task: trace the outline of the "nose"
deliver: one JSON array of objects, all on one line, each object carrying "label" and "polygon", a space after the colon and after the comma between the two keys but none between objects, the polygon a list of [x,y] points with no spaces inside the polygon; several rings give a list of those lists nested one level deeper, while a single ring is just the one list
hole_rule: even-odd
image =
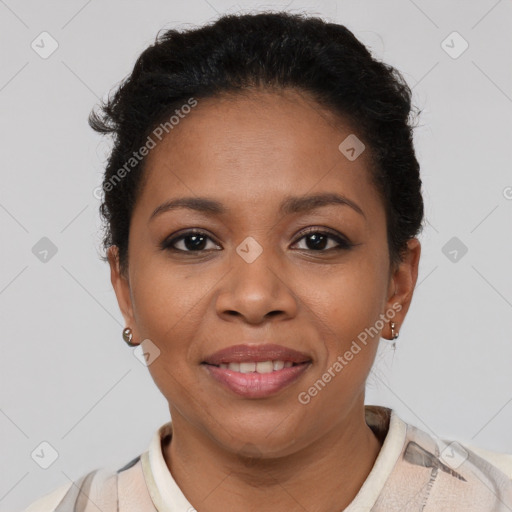
[{"label": "nose", "polygon": [[273,318],[285,320],[294,317],[297,311],[297,301],[292,289],[294,284],[289,282],[283,267],[276,259],[272,257],[272,251],[265,249],[257,259],[251,262],[246,261],[237,254],[234,254],[231,271],[227,275],[225,279],[221,280],[222,288],[216,296],[216,304],[217,314],[227,320],[239,319],[251,324],[261,324]]}]

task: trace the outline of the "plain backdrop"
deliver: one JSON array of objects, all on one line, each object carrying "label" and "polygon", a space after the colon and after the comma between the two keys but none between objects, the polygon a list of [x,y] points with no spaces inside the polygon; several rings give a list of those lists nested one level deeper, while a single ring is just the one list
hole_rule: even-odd
[{"label": "plain backdrop", "polygon": [[[135,59],[162,28],[187,28],[209,22],[226,12],[253,12],[269,9],[311,13],[348,26],[380,59],[399,68],[414,91],[414,103],[423,111],[414,138],[422,171],[427,224],[421,238],[423,248],[417,290],[394,353],[384,340],[368,383],[367,402],[394,407],[405,420],[437,436],[512,454],[512,173],[511,169],[512,65],[512,2],[491,0],[289,1],[267,3],[223,0],[152,1],[90,0],[46,1],[0,0],[0,211],[1,445],[0,511],[19,510],[39,496],[95,468],[110,465],[122,466],[146,449],[155,429],[170,419],[167,404],[144,367],[120,338],[124,325],[110,281],[108,265],[100,261],[99,201],[92,192],[100,183],[109,144],[87,126],[87,116],[97,101],[131,71]],[[58,458],[44,470],[34,453],[54,454]]]}]

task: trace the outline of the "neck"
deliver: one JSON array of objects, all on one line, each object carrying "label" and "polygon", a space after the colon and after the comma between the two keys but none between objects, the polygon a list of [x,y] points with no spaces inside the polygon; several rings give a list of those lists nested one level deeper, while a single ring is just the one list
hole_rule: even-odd
[{"label": "neck", "polygon": [[244,458],[222,449],[207,436],[193,427],[182,417],[174,412],[172,441],[164,447],[164,457],[174,479],[191,504],[202,512],[223,512],[227,510],[243,510],[249,512],[264,512],[277,510],[323,512],[345,509],[355,497],[371,470],[382,445],[364,420],[364,402],[353,413],[345,418],[317,441],[301,450],[285,457],[256,459]]}]

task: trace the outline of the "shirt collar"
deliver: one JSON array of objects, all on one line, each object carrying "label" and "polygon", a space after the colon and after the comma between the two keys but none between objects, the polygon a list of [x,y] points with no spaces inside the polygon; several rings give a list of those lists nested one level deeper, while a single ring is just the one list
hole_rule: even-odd
[{"label": "shirt collar", "polygon": [[[373,406],[365,406],[365,412],[366,422],[376,433],[377,437],[385,436],[381,449],[370,472],[355,498],[345,510],[345,512],[357,512],[371,510],[377,501],[382,491],[387,480],[391,474],[402,452],[405,443],[407,431],[407,424],[396,415],[395,411],[383,407]],[[386,435],[384,426],[389,420],[389,427]]]}]

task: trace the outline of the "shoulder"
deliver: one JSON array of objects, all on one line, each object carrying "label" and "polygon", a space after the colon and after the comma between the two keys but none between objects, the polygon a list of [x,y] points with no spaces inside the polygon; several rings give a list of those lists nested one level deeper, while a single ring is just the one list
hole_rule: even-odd
[{"label": "shoulder", "polygon": [[64,484],[50,492],[42,496],[35,501],[31,503],[28,507],[23,510],[23,512],[53,512],[69,490],[72,486],[72,482]]},{"label": "shoulder", "polygon": [[484,460],[504,473],[508,478],[512,480],[512,453],[504,453],[487,450],[476,446],[468,445],[467,448]]},{"label": "shoulder", "polygon": [[[421,446],[424,453],[431,452],[438,461],[454,469],[465,464],[478,467],[480,471],[498,476],[506,481],[512,479],[512,453],[498,452],[484,449],[463,441],[449,440],[432,435],[416,426],[403,421],[394,410],[388,410],[388,416],[392,417],[391,425],[397,430],[400,425],[404,431],[403,440],[404,459],[406,459],[409,452],[415,447]],[[380,419],[383,425],[390,420]]]},{"label": "shoulder", "polygon": [[487,510],[512,510],[512,454],[494,452],[478,448],[466,443],[440,438],[402,420],[395,411],[382,411],[378,418],[371,417],[373,424],[381,424],[383,431],[388,417],[390,417],[387,435],[383,445],[383,450],[387,448],[390,469],[386,473],[386,479],[376,502],[375,512],[394,510],[401,507],[408,510],[417,509],[425,512],[460,511],[469,512]]},{"label": "shoulder", "polygon": [[468,512],[475,510],[498,510],[505,504],[512,509],[512,454],[498,453],[476,448],[463,442],[435,438],[423,431],[408,425],[407,442],[405,447],[403,460],[408,473],[417,475],[418,483],[422,482],[427,490],[424,495],[425,511],[436,510],[464,510]]},{"label": "shoulder", "polygon": [[[93,470],[83,475],[74,481],[62,485],[31,503],[23,512],[66,512],[73,510],[77,512],[87,509],[87,503],[90,499],[102,512],[115,512],[118,508],[119,499],[125,500],[126,496],[130,496],[130,489],[137,487],[143,491],[143,474],[141,468],[141,456],[140,454],[122,467],[104,466]],[[122,487],[122,496],[119,495],[119,483]],[[139,501],[144,497],[139,497]]]},{"label": "shoulder", "polygon": [[118,498],[117,489],[117,481],[119,472],[124,468],[117,470],[111,467],[101,467],[84,474],[76,480],[62,485],[45,495],[39,498],[28,506],[23,512],[66,512],[70,510],[84,510],[87,501],[93,497],[95,504],[99,504],[103,506],[103,512],[108,512],[113,511],[112,504],[116,503]]},{"label": "shoulder", "polygon": [[[83,510],[86,505],[89,496],[94,496],[94,503],[103,512],[117,511],[119,501],[125,502],[127,499],[139,506],[136,510],[152,510],[150,496],[146,487],[141,458],[143,454],[140,454],[121,467],[106,466],[95,469],[83,475],[74,481],[65,483],[35,500],[26,507],[22,512],[63,512]],[[153,451],[157,450],[161,439],[170,432],[171,423],[167,422],[154,432],[151,444]],[[133,488],[140,490],[134,498],[133,494]]]}]

